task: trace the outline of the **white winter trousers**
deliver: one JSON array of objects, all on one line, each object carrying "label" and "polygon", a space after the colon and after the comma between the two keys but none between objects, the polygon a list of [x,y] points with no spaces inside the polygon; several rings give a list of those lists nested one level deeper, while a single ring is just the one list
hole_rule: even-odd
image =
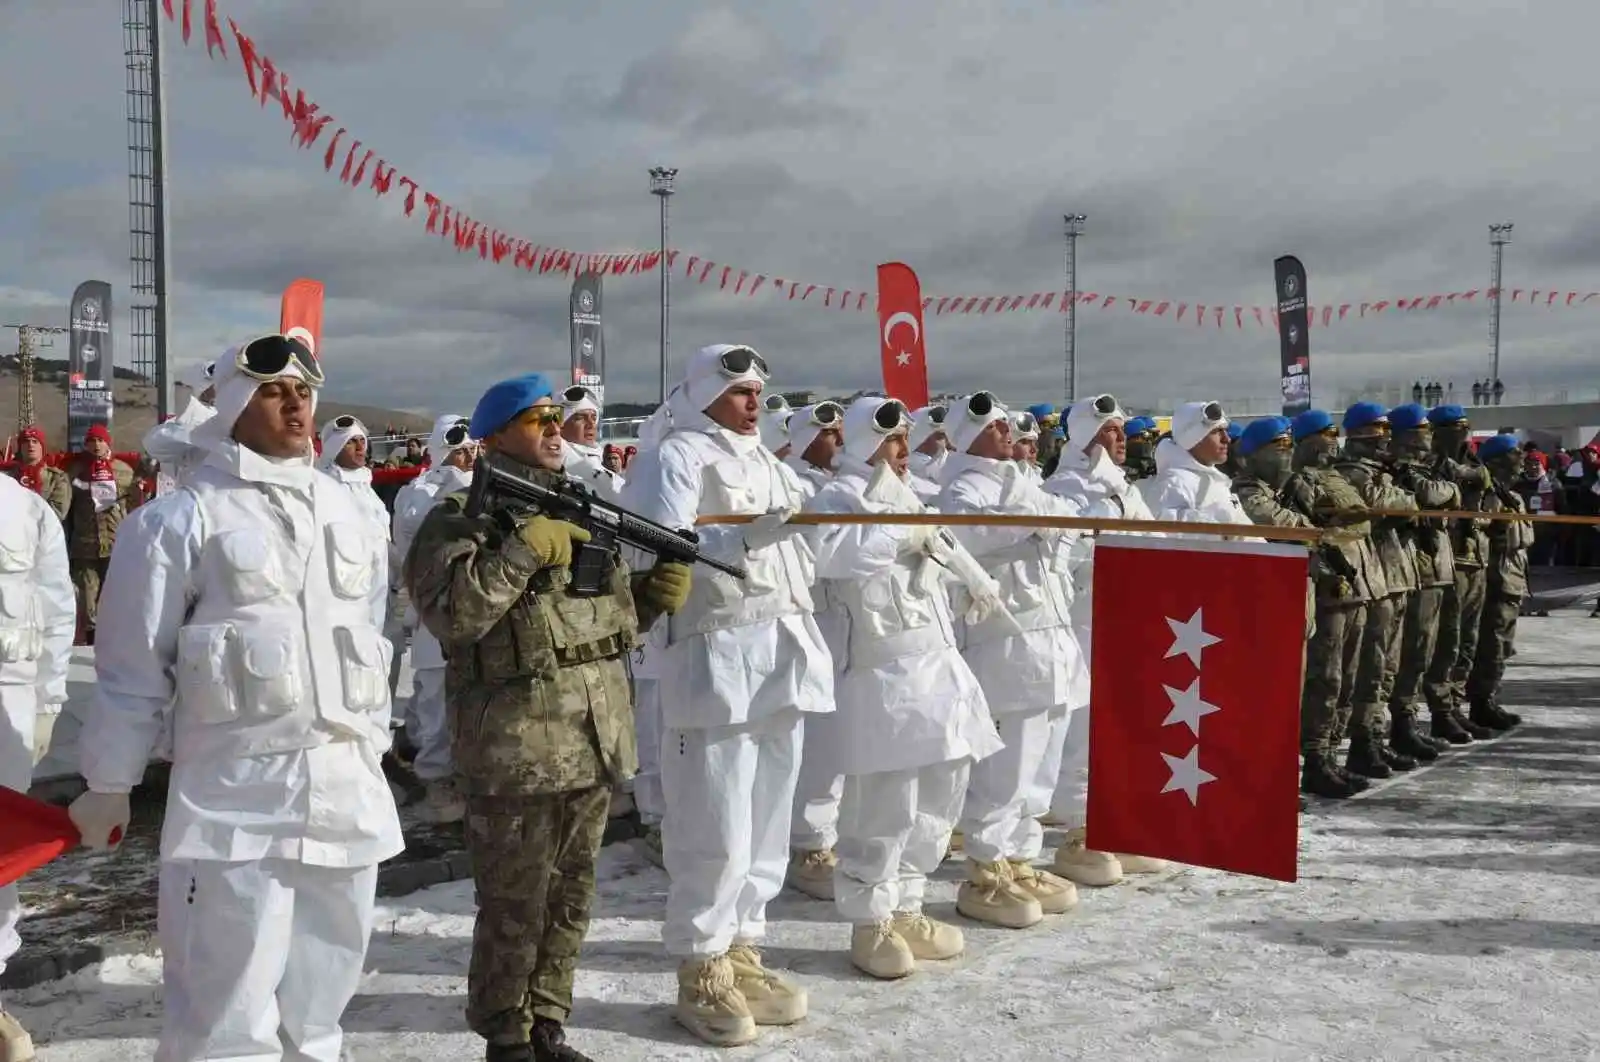
[{"label": "white winter trousers", "polygon": [[[37,703],[36,687],[32,684],[20,685],[0,684],[0,785],[24,793],[30,788],[34,764],[34,745]],[[17,885],[0,886],[0,973],[4,972],[7,962],[20,949],[21,941],[17,931],[21,908]]]},{"label": "white winter trousers", "polygon": [[662,747],[660,689],[657,679],[634,678],[635,699],[634,716],[639,763],[639,770],[633,781],[634,800],[642,823],[647,826],[660,825],[665,810],[660,767]]},{"label": "white winter trousers", "polygon": [[844,778],[834,876],[835,903],[840,915],[854,923],[872,923],[889,919],[895,911],[920,912],[928,876],[943,860],[956,819],[960,815],[971,765],[970,758],[910,769]]},{"label": "white winter trousers", "polygon": [[1086,826],[1089,760],[1090,705],[1086,704],[1071,712],[1062,754],[1060,772],[1050,806],[1051,813],[1067,830]]},{"label": "white winter trousers", "polygon": [[246,862],[164,860],[159,878],[158,933],[163,956],[164,1026],[154,1062],[280,1062],[339,1062],[342,1039],[340,1020],[360,981],[373,918],[377,867],[329,868],[275,858]]},{"label": "white winter trousers", "polygon": [[684,730],[669,728],[663,730],[660,767],[666,814],[662,822],[664,861],[670,880],[662,940],[670,956],[718,956],[736,942],[757,942],[765,936],[765,905],[780,892],[787,871],[791,806],[797,781],[804,714],[793,708],[744,724]]},{"label": "white winter trousers", "polygon": [[841,803],[845,782],[844,776],[832,773],[835,758],[829,750],[833,739],[824,732],[835,720],[830,713],[813,717],[807,724],[802,750],[800,770],[793,801],[790,844],[793,849],[806,852],[823,851],[835,848],[839,838]]},{"label": "white winter trousers", "polygon": [[418,750],[412,767],[418,778],[425,782],[435,782],[449,779],[453,772],[445,693],[446,667],[418,669],[414,673],[414,687],[408,724],[415,727],[408,733]]},{"label": "white winter trousers", "polygon": [[966,856],[977,862],[1036,859],[1042,850],[1043,830],[1036,817],[1048,810],[1058,780],[1064,742],[1071,713],[1065,704],[1002,715],[995,721],[1005,748],[973,765],[961,822]]}]

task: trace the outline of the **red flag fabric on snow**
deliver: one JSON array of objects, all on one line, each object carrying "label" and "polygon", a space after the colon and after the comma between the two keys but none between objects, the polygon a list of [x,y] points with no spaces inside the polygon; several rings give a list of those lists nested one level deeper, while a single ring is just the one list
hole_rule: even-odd
[{"label": "red flag fabric on snow", "polygon": [[913,410],[927,406],[929,395],[924,339],[923,304],[918,278],[910,267],[898,262],[881,264],[878,268],[878,308],[882,370],[885,394],[900,401]]},{"label": "red flag fabric on snow", "polygon": [[51,861],[80,843],[80,836],[65,808],[37,801],[12,789],[0,787],[0,886],[11,884],[26,874]]},{"label": "red flag fabric on snow", "polygon": [[1096,706],[1090,720],[1090,760],[1087,843],[1094,850],[1139,854],[1288,882],[1297,878],[1299,724],[1308,559],[1301,546],[1100,535],[1094,551],[1095,586],[1116,591],[1094,595],[1091,681]]}]

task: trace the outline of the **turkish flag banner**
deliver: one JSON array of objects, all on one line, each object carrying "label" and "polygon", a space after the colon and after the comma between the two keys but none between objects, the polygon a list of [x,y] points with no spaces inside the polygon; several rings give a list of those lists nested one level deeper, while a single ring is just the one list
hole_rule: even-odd
[{"label": "turkish flag banner", "polygon": [[1138,854],[1288,882],[1297,880],[1299,735],[1308,556],[1302,546],[1103,534],[1093,553],[1094,581],[1090,738],[1087,844],[1095,850]]},{"label": "turkish flag banner", "polygon": [[0,886],[11,884],[29,872],[51,861],[80,843],[80,836],[65,808],[41,802],[9,788],[0,787]]},{"label": "turkish flag banner", "polygon": [[280,309],[280,334],[289,335],[293,329],[300,329],[300,338],[308,338],[314,354],[321,360],[321,340],[324,294],[324,285],[319,281],[307,278],[300,278],[293,281],[283,292]]},{"label": "turkish flag banner", "polygon": [[928,405],[929,395],[923,324],[923,303],[918,278],[911,268],[901,263],[884,263],[878,267],[878,308],[882,369],[885,394],[902,402],[912,411]]}]

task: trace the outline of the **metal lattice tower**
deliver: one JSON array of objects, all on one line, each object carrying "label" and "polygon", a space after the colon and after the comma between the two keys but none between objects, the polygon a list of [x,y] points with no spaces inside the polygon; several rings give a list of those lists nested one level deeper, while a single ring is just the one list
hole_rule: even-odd
[{"label": "metal lattice tower", "polygon": [[1086,218],[1084,214],[1066,214],[1064,218],[1067,245],[1065,262],[1067,283],[1064,364],[1064,379],[1066,390],[1066,404],[1070,405],[1076,398],[1077,379],[1076,348],[1076,309],[1078,302],[1078,289],[1076,281],[1076,244]]},{"label": "metal lattice tower", "polygon": [[660,355],[660,401],[664,406],[670,384],[669,375],[670,334],[669,329],[670,283],[670,272],[667,249],[668,245],[668,201],[674,193],[674,181],[678,171],[674,168],[655,167],[650,170],[650,192],[659,199],[660,219]]},{"label": "metal lattice tower", "polygon": [[164,88],[157,0],[123,0],[128,135],[129,215],[131,283],[129,304],[133,370],[155,385],[159,417],[172,413],[173,399],[168,369],[169,312],[167,302],[168,285],[164,105]]},{"label": "metal lattice tower", "polygon": [[1509,243],[1513,223],[1493,223],[1489,227],[1492,259],[1490,289],[1492,295],[1490,309],[1490,333],[1491,383],[1500,379],[1500,353],[1503,262],[1504,246]]},{"label": "metal lattice tower", "polygon": [[36,369],[36,347],[48,347],[52,345],[52,336],[68,333],[68,328],[22,324],[4,326],[18,331],[19,411],[17,429],[18,433],[36,422],[33,400]]}]

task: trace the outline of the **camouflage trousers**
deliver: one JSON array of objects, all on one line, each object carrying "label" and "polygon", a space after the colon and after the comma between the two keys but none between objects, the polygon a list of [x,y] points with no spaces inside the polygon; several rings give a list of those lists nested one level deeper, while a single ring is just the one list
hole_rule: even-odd
[{"label": "camouflage trousers", "polygon": [[96,625],[98,600],[110,558],[96,560],[73,560],[69,562],[71,580],[75,591],[78,613],[78,629],[86,634],[92,631]]},{"label": "camouflage trousers", "polygon": [[1481,630],[1481,624],[1487,589],[1487,573],[1483,568],[1462,570],[1458,566],[1455,583],[1457,608],[1455,652],[1449,670],[1450,706],[1455,708],[1465,701],[1467,681],[1476,660]]},{"label": "camouflage trousers", "polygon": [[493,1044],[527,1043],[535,1017],[565,1022],[570,1012],[575,971],[596,888],[595,865],[607,820],[611,786],[605,785],[540,796],[468,796],[466,838],[478,904],[468,976],[467,1022],[472,1030]]},{"label": "camouflage trousers", "polygon": [[1314,632],[1306,644],[1301,713],[1301,751],[1308,756],[1320,753],[1331,754],[1339,742],[1343,726],[1348,721],[1357,665],[1367,619],[1367,603],[1327,600],[1317,600]]},{"label": "camouflage trousers", "polygon": [[1475,655],[1465,686],[1466,700],[1472,704],[1497,704],[1506,663],[1511,654],[1523,595],[1507,593],[1500,589],[1492,579],[1487,584]]},{"label": "camouflage trousers", "polygon": [[1440,614],[1446,587],[1429,585],[1409,594],[1402,626],[1398,668],[1388,703],[1391,720],[1404,715],[1415,719],[1417,702],[1422,696],[1424,678],[1433,662],[1439,629]]},{"label": "camouflage trousers", "polygon": [[1350,736],[1386,735],[1388,730],[1385,710],[1398,668],[1400,644],[1406,604],[1405,594],[1392,594],[1370,603],[1355,675],[1348,726]]}]

